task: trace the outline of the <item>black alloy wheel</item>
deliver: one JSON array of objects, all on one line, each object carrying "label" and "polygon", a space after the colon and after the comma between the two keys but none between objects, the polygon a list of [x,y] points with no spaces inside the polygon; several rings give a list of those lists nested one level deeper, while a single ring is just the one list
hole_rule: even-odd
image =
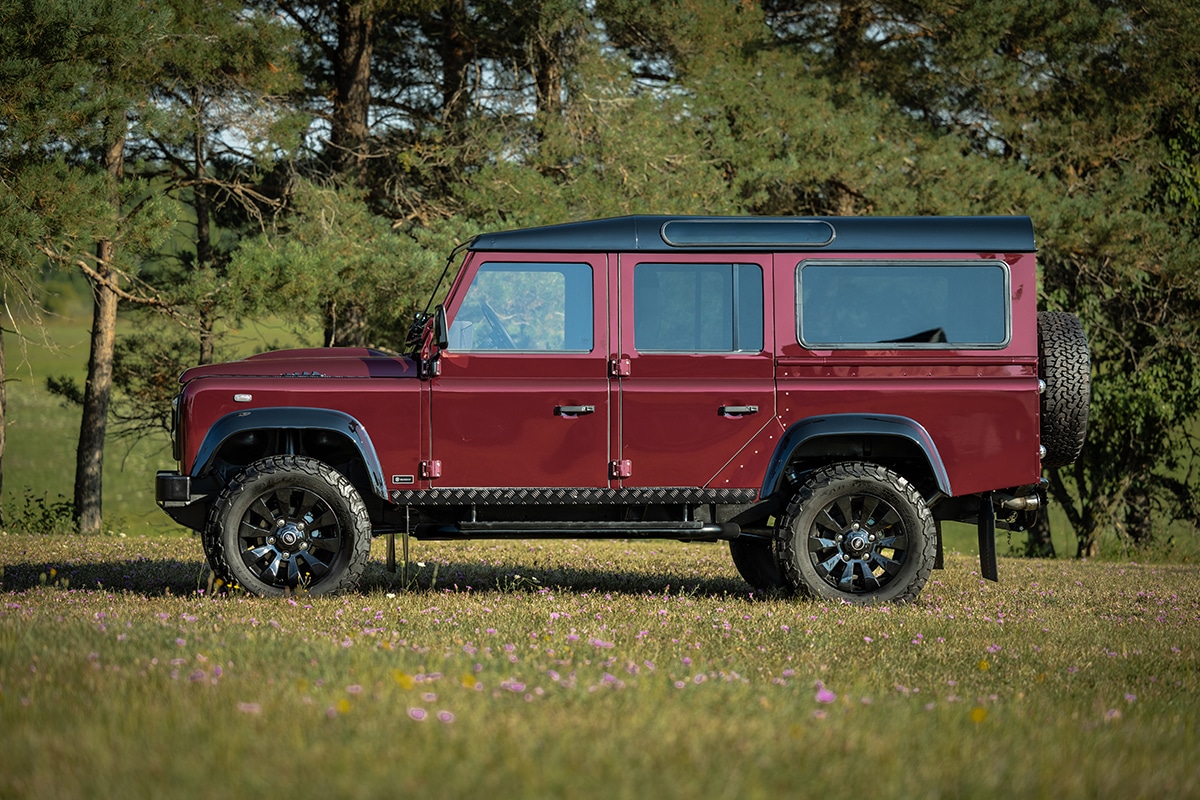
[{"label": "black alloy wheel", "polygon": [[810,474],[798,490],[776,529],[776,554],[786,589],[814,598],[862,604],[912,601],[919,595],[933,567],[937,548],[936,529],[929,509],[912,484],[896,473],[879,465],[862,462],[845,462],[824,467]]},{"label": "black alloy wheel", "polygon": [[371,526],[364,503],[354,486],[340,473],[318,460],[296,456],[275,456],[250,465],[224,489],[213,508],[205,535],[205,547],[221,578],[236,583],[251,593],[268,596],[292,593],[328,594],[354,589],[370,555]]}]

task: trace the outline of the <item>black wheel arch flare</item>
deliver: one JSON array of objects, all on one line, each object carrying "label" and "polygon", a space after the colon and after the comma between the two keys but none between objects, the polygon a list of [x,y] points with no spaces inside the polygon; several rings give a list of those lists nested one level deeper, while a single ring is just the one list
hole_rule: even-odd
[{"label": "black wheel arch flare", "polygon": [[345,437],[357,451],[369,478],[371,493],[387,501],[388,495],[382,466],[366,427],[351,415],[334,409],[302,407],[267,407],[234,411],[220,418],[210,427],[198,451],[190,472],[193,478],[203,477],[210,471],[223,446],[235,437],[254,431],[302,431],[323,430]]},{"label": "black wheel arch flare", "polygon": [[[944,463],[930,434],[917,422],[908,417],[884,414],[847,413],[816,416],[804,419],[788,427],[775,449],[764,478],[760,496],[765,499],[784,489],[786,470],[794,461],[823,440],[888,437],[903,440],[915,446],[924,457],[929,471],[940,493],[947,496],[953,496],[952,486]],[[862,456],[846,453],[845,460],[858,459]]]}]

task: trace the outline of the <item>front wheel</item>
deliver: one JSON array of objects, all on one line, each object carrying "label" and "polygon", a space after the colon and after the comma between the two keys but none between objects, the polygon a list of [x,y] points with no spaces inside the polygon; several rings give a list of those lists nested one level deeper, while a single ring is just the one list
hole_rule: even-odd
[{"label": "front wheel", "polygon": [[937,549],[936,529],[930,511],[914,487],[904,477],[879,465],[862,462],[844,462],[811,472],[794,496],[776,530],[776,553],[785,585],[791,591],[814,598],[862,604],[912,601],[919,595],[934,565]]},{"label": "front wheel", "polygon": [[355,588],[370,554],[371,526],[364,503],[354,486],[340,473],[317,459],[295,456],[277,456],[252,463],[224,489],[214,504],[205,533],[205,549],[219,576],[236,583],[254,595],[276,596],[294,592],[329,594]]}]

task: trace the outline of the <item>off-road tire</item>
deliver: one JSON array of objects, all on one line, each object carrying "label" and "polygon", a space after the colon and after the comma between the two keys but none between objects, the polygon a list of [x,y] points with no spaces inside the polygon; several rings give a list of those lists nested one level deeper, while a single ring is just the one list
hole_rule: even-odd
[{"label": "off-road tire", "polygon": [[777,563],[772,541],[743,537],[729,541],[732,559],[739,573],[754,589],[767,592],[782,590],[785,585]]},{"label": "off-road tire", "polygon": [[812,598],[858,604],[903,603],[917,599],[933,568],[937,552],[937,533],[931,513],[917,490],[902,476],[882,466],[865,462],[841,462],[814,471],[800,486],[776,527],[776,555],[785,587],[794,593]]},{"label": "off-road tire", "polygon": [[[354,590],[369,559],[372,529],[367,510],[357,490],[345,476],[321,461],[301,456],[274,456],[251,464],[224,488],[211,508],[203,538],[204,550],[217,577],[257,595],[278,596],[290,593],[330,594]],[[311,549],[291,549],[286,559],[278,556],[283,542],[266,543],[269,525],[254,527],[255,520],[274,518],[279,531],[297,533],[296,524],[308,522],[309,531],[301,524],[298,539]],[[249,554],[260,551],[281,565],[304,562],[297,575],[273,576],[268,569],[258,569]],[[328,563],[321,562],[320,555],[330,554]],[[322,572],[316,576],[314,566],[318,564]]]},{"label": "off-road tire", "polygon": [[1038,318],[1039,378],[1047,385],[1041,397],[1041,444],[1047,449],[1042,461],[1043,468],[1056,468],[1073,463],[1081,452],[1086,436],[1090,399],[1090,360],[1088,344],[1081,322],[1076,315],[1066,312],[1040,312]]}]

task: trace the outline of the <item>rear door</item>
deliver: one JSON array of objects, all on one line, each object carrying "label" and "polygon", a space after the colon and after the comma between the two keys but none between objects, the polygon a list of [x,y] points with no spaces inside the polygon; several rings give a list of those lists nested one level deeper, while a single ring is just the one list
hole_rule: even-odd
[{"label": "rear door", "polygon": [[[775,414],[774,369],[770,335],[772,310],[763,298],[770,291],[771,255],[689,254],[622,254],[615,291],[620,300],[617,320],[619,351],[611,367],[618,379],[619,456],[612,469],[626,487],[680,486],[685,487],[738,488],[725,477],[754,438],[771,424]],[[762,474],[747,470],[742,484],[756,488]]]}]

